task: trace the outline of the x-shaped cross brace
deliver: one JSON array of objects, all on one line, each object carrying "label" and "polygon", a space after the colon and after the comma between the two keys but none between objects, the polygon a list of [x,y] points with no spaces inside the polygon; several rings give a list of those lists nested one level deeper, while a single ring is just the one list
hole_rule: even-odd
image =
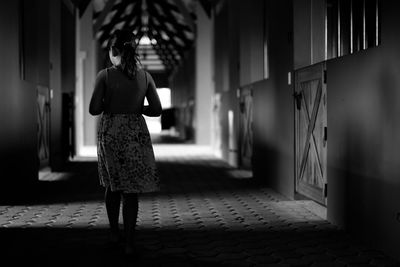
[{"label": "x-shaped cross brace", "polygon": [[[322,87],[321,82],[322,81],[318,80],[318,85],[311,116],[309,110],[305,102],[305,97],[302,97],[301,100],[302,105],[304,108],[305,112],[302,113],[306,116],[305,120],[308,121],[307,134],[303,154],[300,167],[299,180],[303,177],[304,172],[308,156],[308,152],[310,148],[310,143],[317,157],[318,161],[319,169],[321,177],[323,177],[321,162],[318,151],[314,134],[314,130],[322,95]],[[301,84],[302,94],[304,87],[304,83]],[[309,141],[312,137],[312,142]]]}]

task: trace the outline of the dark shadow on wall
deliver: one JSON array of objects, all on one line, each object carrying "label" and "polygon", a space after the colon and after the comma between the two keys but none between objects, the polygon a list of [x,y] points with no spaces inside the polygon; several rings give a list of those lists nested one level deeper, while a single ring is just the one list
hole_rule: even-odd
[{"label": "dark shadow on wall", "polygon": [[279,153],[276,148],[263,143],[255,137],[254,143],[253,156],[253,167],[254,165],[253,172],[255,177],[263,184],[267,186],[272,188],[276,188],[276,184],[275,181],[277,176],[278,178],[280,174],[278,169],[278,165]]},{"label": "dark shadow on wall", "polygon": [[[397,78],[388,68],[384,68],[368,88],[357,88],[352,92],[348,92],[342,97],[347,99],[342,107],[348,111],[344,117],[337,117],[330,127],[335,133],[332,137],[337,147],[330,149],[335,153],[334,157],[337,161],[331,163],[328,184],[335,186],[328,197],[328,212],[337,214],[329,217],[342,218],[342,224],[346,230],[372,247],[383,249],[394,256],[398,254],[398,237],[400,233],[399,222],[396,215],[400,212],[399,199],[400,186],[398,179],[400,173],[398,151],[400,143],[399,135],[400,131],[399,117],[400,107],[396,104],[399,98]],[[329,196],[336,200],[330,207]],[[356,97],[358,102],[349,102]],[[333,168],[332,164],[336,166],[333,173]]]},{"label": "dark shadow on wall", "polygon": [[383,170],[381,164],[382,160],[382,156],[373,144],[369,146],[367,141],[361,136],[349,132],[362,130],[361,126],[353,124],[347,127],[346,141],[343,143],[344,149],[343,163],[340,164],[343,168],[339,183],[341,184],[343,201],[345,230],[368,245],[376,249],[382,249],[395,256],[398,246],[398,226],[400,222],[396,216],[399,211],[394,209],[388,214],[389,208],[385,207],[385,203],[392,200],[395,207],[398,197],[395,192],[400,192],[400,186],[385,181],[385,172],[390,172],[390,170]]}]

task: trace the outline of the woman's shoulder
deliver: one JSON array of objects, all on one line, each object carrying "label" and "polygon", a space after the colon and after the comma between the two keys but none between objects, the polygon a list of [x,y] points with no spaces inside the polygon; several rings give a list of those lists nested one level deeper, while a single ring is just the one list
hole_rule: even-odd
[{"label": "woman's shoulder", "polygon": [[153,79],[151,74],[146,70],[142,68],[141,68],[137,70],[140,75],[145,78],[149,80],[152,80]]},{"label": "woman's shoulder", "polygon": [[97,73],[104,75],[108,72],[113,72],[118,71],[118,68],[114,66],[110,66],[112,67],[107,67],[103,69],[102,69]]},{"label": "woman's shoulder", "polygon": [[142,68],[139,68],[136,70],[137,74],[144,76],[144,75],[148,74],[146,70]]},{"label": "woman's shoulder", "polygon": [[104,79],[106,77],[107,73],[107,72],[109,68],[105,68],[101,70],[97,73],[97,78]]},{"label": "woman's shoulder", "polygon": [[117,68],[116,68],[112,66],[113,67],[108,67],[100,70],[97,75],[97,78],[100,79],[106,80],[108,75],[111,73],[118,71]]}]

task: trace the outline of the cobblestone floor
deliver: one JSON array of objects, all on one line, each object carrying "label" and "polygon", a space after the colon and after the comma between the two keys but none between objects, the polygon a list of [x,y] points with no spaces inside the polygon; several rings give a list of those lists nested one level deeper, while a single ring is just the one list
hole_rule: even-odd
[{"label": "cobblestone floor", "polygon": [[[291,201],[256,183],[247,173],[232,169],[222,161],[215,158],[204,148],[187,145],[157,145],[156,150],[158,164],[163,183],[162,191],[155,194],[148,194],[140,196],[140,207],[137,231],[137,243],[141,254],[135,259],[123,257],[121,248],[112,246],[108,242],[107,221],[105,208],[102,198],[103,190],[98,185],[95,161],[71,162],[67,173],[55,173],[45,182],[41,182],[38,189],[33,189],[33,197],[25,203],[0,205],[0,227],[2,266],[267,266],[283,267],[288,266],[333,267],[400,266],[397,262],[378,251],[365,247],[307,209],[307,201]],[[11,263],[3,265],[6,260]]]}]

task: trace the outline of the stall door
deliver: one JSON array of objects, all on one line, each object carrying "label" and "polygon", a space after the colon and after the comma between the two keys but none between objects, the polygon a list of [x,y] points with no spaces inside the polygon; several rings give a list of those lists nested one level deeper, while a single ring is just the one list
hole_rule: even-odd
[{"label": "stall door", "polygon": [[37,127],[38,149],[39,167],[42,168],[47,167],[49,164],[50,152],[49,148],[50,136],[50,103],[49,90],[47,87],[37,86]]},{"label": "stall door", "polygon": [[295,118],[296,162],[296,192],[310,198],[322,204],[326,204],[327,188],[326,163],[327,151],[327,133],[326,104],[327,100],[326,89],[325,69],[324,64],[320,64],[302,69],[296,72],[295,97]]},{"label": "stall door", "polygon": [[242,88],[240,95],[240,166],[245,169],[252,169],[253,144],[253,127],[252,129],[253,121],[253,96],[251,88]]},{"label": "stall door", "polygon": [[221,138],[222,134],[221,129],[221,100],[222,96],[221,93],[216,93],[213,98],[213,113],[212,117],[213,123],[213,147],[216,154],[220,157],[222,157],[222,148],[221,143],[222,145]]}]

